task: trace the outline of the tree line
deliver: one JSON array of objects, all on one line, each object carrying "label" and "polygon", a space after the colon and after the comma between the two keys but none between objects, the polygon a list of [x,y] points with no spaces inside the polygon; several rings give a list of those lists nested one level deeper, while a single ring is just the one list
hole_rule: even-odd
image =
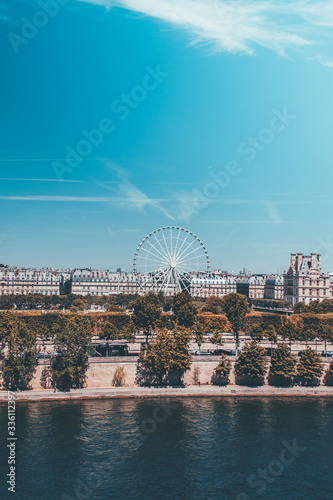
[{"label": "tree line", "polygon": [[[136,332],[144,332],[147,341],[142,347],[138,362],[138,383],[167,383],[177,374],[179,384],[185,371],[189,368],[190,358],[188,350],[190,340],[194,338],[200,348],[205,334],[211,333],[210,341],[217,345],[222,345],[223,340],[221,332],[229,331],[233,333],[238,347],[240,332],[249,333],[254,342],[249,346],[258,346],[257,342],[265,338],[272,342],[302,340],[308,341],[316,337],[329,342],[333,342],[333,328],[330,322],[312,314],[297,315],[293,320],[279,315],[251,315],[249,300],[243,295],[233,293],[222,298],[210,297],[200,309],[188,292],[183,292],[168,300],[169,306],[165,312],[165,302],[160,295],[149,293],[142,297],[138,295],[132,304],[132,314],[124,314],[121,310],[107,313],[79,314],[71,311],[65,314],[57,312],[44,314],[36,313],[14,313],[9,311],[0,313],[0,335],[3,343],[8,342],[8,357],[2,361],[1,369],[4,386],[12,388],[28,388],[37,367],[37,338],[53,340],[57,352],[50,358],[50,366],[45,368],[43,375],[43,383],[61,387],[83,387],[88,366],[89,346],[93,335],[98,335],[100,339],[113,340],[125,339],[132,342]],[[226,372],[228,359],[221,358],[221,362],[225,361],[226,365],[220,364],[215,376]],[[236,362],[236,374],[244,355],[244,349]]]}]

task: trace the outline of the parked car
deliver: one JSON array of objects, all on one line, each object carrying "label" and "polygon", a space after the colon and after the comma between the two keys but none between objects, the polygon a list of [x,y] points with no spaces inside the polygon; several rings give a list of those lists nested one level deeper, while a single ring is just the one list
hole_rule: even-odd
[{"label": "parked car", "polygon": [[322,351],[321,356],[324,357],[333,357],[333,351]]},{"label": "parked car", "polygon": [[43,353],[45,352],[39,352],[37,355],[37,359],[48,359],[50,358],[50,354],[47,352]]},{"label": "parked car", "polygon": [[195,351],[195,355],[206,356],[211,356],[212,354],[211,352],[201,351]]},{"label": "parked car", "polygon": [[[233,350],[219,349],[215,349],[213,352],[214,355],[219,355],[224,354],[230,356],[235,356],[236,354],[236,350],[232,349]],[[239,352],[240,354],[240,349]]]},{"label": "parked car", "polygon": [[271,358],[273,351],[276,349],[272,348],[265,348],[265,350],[266,356],[270,356]]}]

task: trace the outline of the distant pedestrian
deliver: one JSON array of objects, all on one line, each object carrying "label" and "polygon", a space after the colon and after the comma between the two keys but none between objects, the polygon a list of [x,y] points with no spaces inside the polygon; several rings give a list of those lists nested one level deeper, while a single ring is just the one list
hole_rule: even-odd
[{"label": "distant pedestrian", "polygon": [[54,388],[54,393],[56,393],[57,388],[55,383]]},{"label": "distant pedestrian", "polygon": [[198,382],[199,388],[201,386],[201,382],[199,380]]}]

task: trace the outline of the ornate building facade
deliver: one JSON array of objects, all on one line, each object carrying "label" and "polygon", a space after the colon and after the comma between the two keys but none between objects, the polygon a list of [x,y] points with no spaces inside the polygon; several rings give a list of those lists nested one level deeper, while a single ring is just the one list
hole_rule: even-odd
[{"label": "ornate building facade", "polygon": [[332,291],[329,272],[323,273],[321,266],[321,254],[312,253],[308,256],[299,253],[297,254],[291,254],[291,259],[289,268],[287,272],[284,276],[284,293],[285,299],[292,305],[301,302],[308,304],[312,301],[317,300],[321,301],[332,297]]}]

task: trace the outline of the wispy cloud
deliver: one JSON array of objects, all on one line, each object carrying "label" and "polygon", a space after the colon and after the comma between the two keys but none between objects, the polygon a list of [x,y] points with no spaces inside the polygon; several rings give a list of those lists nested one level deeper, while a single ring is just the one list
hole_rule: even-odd
[{"label": "wispy cloud", "polygon": [[213,220],[205,220],[201,221],[196,221],[198,222],[206,224],[210,223],[215,224],[270,224],[277,223],[273,220],[217,220],[219,221]]},{"label": "wispy cloud", "polygon": [[331,50],[333,18],[333,4],[332,0],[322,1],[293,0],[289,2],[281,0],[235,0],[231,1],[221,0],[80,0],[109,8],[116,6],[158,19],[174,27],[185,30],[189,33],[192,43],[208,44],[212,50],[233,53],[253,54],[258,46],[275,51],[281,55],[288,55],[293,51],[303,51],[307,58],[315,57],[323,64],[327,66],[333,66],[332,58],[325,56],[330,54]]},{"label": "wispy cloud", "polygon": [[[39,195],[26,195],[24,196],[0,196],[0,200],[26,201],[53,202],[77,202],[94,203],[98,202],[107,203],[105,202],[113,203],[117,202],[118,203],[127,202],[129,198],[125,197],[88,197],[66,196]],[[147,205],[151,204],[153,206],[157,204],[168,200],[158,199],[151,199],[146,201]],[[133,204],[137,203],[138,204],[142,203],[141,197],[137,197],[133,196],[132,201]]]},{"label": "wispy cloud", "polygon": [[130,181],[129,176],[126,170],[113,162],[109,160],[103,160],[104,165],[112,175],[116,176],[119,182],[116,186],[111,186],[111,187],[104,183],[97,183],[102,187],[110,191],[116,192],[120,197],[118,198],[118,208],[137,210],[144,212],[147,206],[163,213],[164,215],[173,220],[172,216],[161,203],[164,202],[171,201],[166,199],[151,199],[148,195],[138,188]]},{"label": "wispy cloud", "polygon": [[83,183],[87,181],[77,180],[67,180],[69,179],[64,180],[60,179],[50,179],[30,178],[0,178],[0,181],[22,181],[27,182],[31,181],[36,182],[52,182],[79,183]]},{"label": "wispy cloud", "polygon": [[282,220],[279,214],[276,206],[275,203],[274,203],[270,201],[263,201],[261,202],[265,209],[272,222],[274,222],[275,224],[279,224],[283,221]]}]

